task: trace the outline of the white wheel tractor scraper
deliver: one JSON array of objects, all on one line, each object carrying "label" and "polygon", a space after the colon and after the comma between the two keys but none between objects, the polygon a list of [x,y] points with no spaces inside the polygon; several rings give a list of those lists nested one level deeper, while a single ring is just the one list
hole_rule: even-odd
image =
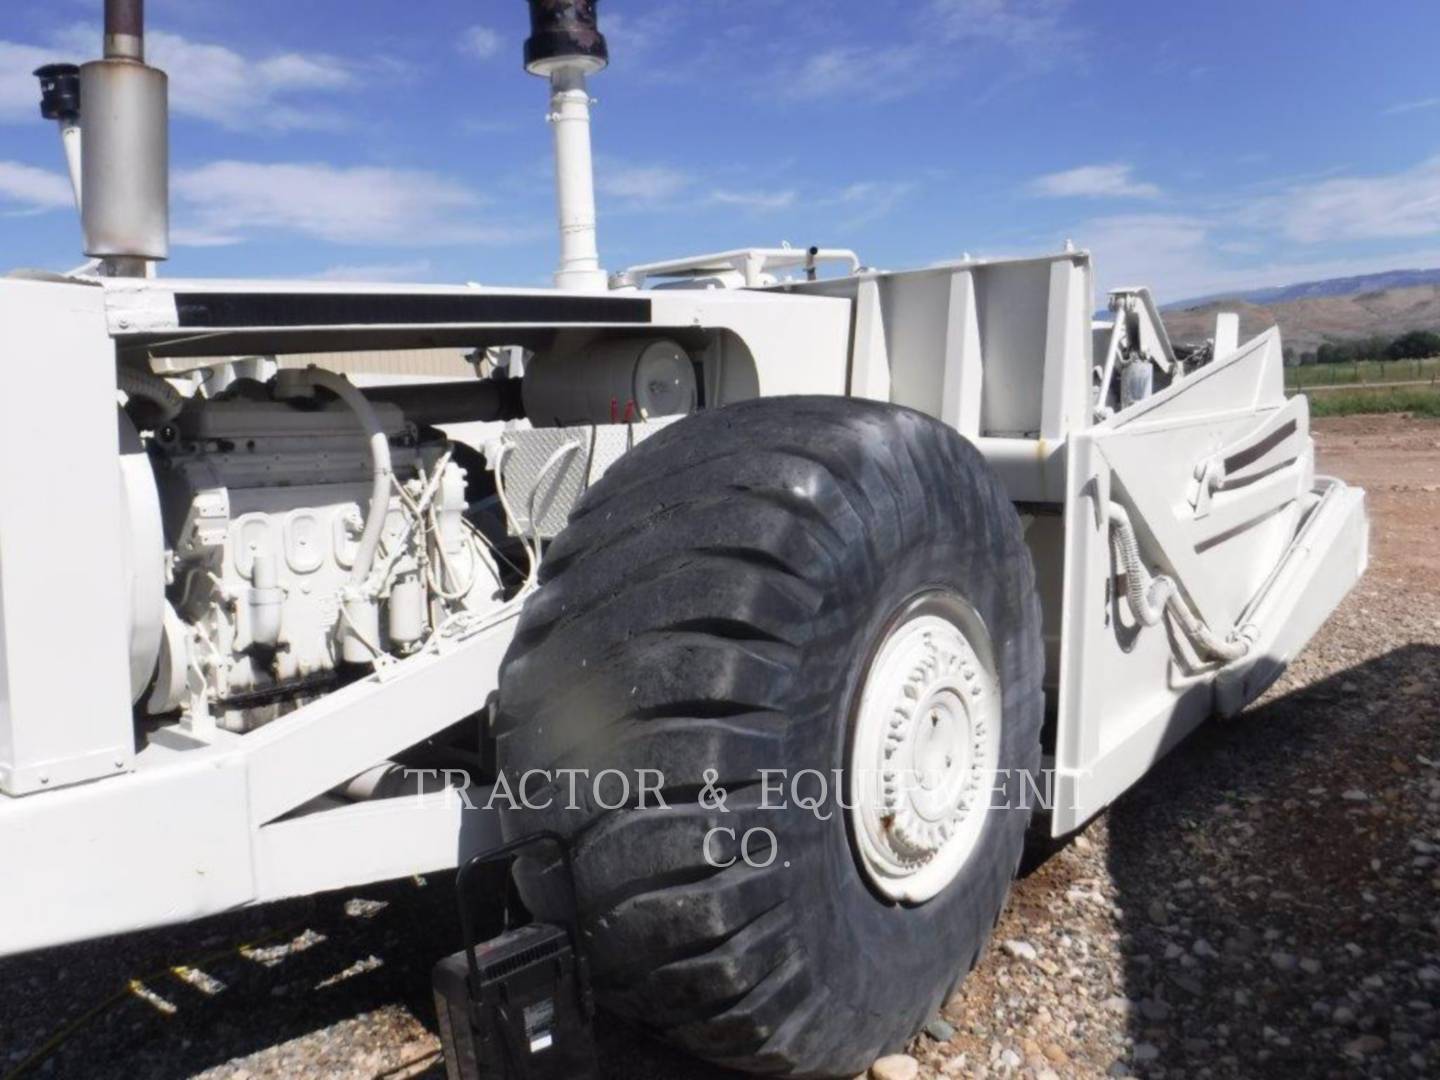
[{"label": "white wheel tractor scraper", "polygon": [[[173,279],[155,273],[168,250],[166,76],[145,63],[141,0],[107,0],[103,60],[42,69],[43,112],[61,127],[91,262],[69,274],[14,272],[0,283],[0,804],[0,953],[166,925],[273,900],[450,869],[521,843],[512,872],[532,924],[469,955],[441,995],[456,1074],[583,1075],[588,997],[706,1059],[783,1076],[852,1075],[913,1036],[974,964],[1003,905],[1028,832],[1074,832],[1209,715],[1238,712],[1266,688],[1353,586],[1368,559],[1363,492],[1315,473],[1305,397],[1285,399],[1278,332],[1239,342],[1236,318],[1220,315],[1213,342],[1189,351],[1172,344],[1147,289],[1116,290],[1096,322],[1090,255],[1080,250],[889,272],[836,249],[745,249],[603,272],[597,254],[587,81],[608,59],[591,0],[532,0],[526,68],[549,81],[563,252],[554,290]],[[473,358],[473,378],[367,375],[355,357],[440,349]]]}]

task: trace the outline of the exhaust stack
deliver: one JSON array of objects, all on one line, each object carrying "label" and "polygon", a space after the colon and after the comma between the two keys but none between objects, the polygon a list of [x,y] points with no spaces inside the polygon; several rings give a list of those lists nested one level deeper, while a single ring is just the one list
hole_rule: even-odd
[{"label": "exhaust stack", "polygon": [[104,56],[108,59],[128,59],[144,63],[144,29],[143,0],[107,0],[105,7]]},{"label": "exhaust stack", "polygon": [[532,34],[525,44],[524,56],[527,72],[550,80],[552,96],[549,120],[554,132],[558,213],[561,241],[561,259],[555,278],[556,288],[590,291],[606,291],[609,279],[599,262],[590,124],[590,100],[585,79],[608,65],[608,46],[597,25],[596,0],[529,0]]},{"label": "exhaust stack", "polygon": [[84,141],[81,172],[82,220],[86,255],[103,260],[106,273],[116,276],[148,276],[151,263],[168,258],[168,81],[164,72],[144,64],[143,0],[105,0],[104,59],[84,64],[80,70],[80,95],[84,113]]}]

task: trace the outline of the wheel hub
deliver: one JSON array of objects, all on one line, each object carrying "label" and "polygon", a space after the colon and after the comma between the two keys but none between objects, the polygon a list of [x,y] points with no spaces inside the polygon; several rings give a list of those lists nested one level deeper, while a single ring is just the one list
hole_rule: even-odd
[{"label": "wheel hub", "polygon": [[1000,696],[987,638],[978,617],[957,600],[943,605],[921,604],[897,622],[880,645],[863,683],[851,759],[851,815],[863,870],[880,891],[897,900],[920,903],[939,893],[961,870],[979,840],[997,766],[1000,722]]}]

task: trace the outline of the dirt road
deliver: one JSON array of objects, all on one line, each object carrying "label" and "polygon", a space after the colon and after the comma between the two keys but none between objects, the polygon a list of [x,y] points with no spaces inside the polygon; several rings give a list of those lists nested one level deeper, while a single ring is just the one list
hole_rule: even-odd
[{"label": "dirt road", "polygon": [[[1358,416],[1316,423],[1322,468],[1369,488],[1373,524],[1371,573],[1277,687],[1244,718],[1206,726],[1076,840],[1020,882],[993,947],[937,1025],[912,1048],[925,1076],[1440,1076],[1440,528],[1440,422]],[[45,1077],[436,1077],[428,969],[457,940],[449,880],[443,876],[215,918],[196,925],[0,961],[0,1076],[60,1036],[33,1074]],[[718,1080],[731,1074],[683,1061],[635,1032],[607,1021],[602,1032],[607,1076]]]}]

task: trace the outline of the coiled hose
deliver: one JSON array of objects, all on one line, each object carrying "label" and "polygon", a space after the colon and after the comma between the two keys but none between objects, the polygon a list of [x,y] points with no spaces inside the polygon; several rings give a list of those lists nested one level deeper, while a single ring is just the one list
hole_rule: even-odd
[{"label": "coiled hose", "polygon": [[1116,550],[1125,569],[1128,603],[1136,618],[1145,626],[1158,626],[1167,610],[1172,615],[1186,636],[1204,657],[1229,662],[1245,656],[1251,648],[1253,629],[1248,626],[1239,628],[1228,638],[1221,638],[1213,632],[1182,597],[1175,582],[1166,575],[1151,575],[1141,559],[1138,540],[1129,515],[1118,503],[1110,502],[1108,517]]}]

